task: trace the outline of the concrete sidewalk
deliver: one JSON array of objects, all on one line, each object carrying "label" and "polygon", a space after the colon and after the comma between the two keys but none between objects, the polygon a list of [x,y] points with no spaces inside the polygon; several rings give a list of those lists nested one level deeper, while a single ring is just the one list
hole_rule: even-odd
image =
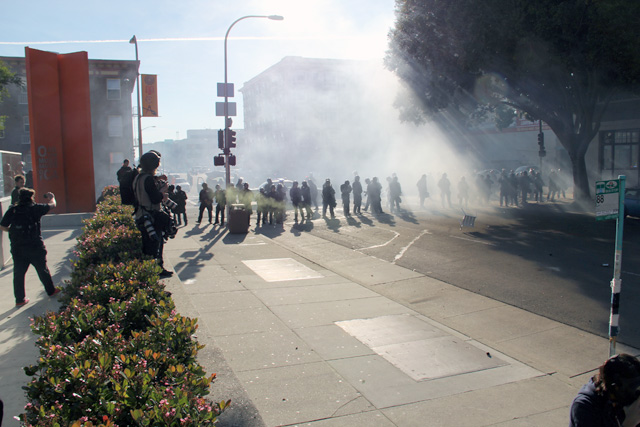
[{"label": "concrete sidewalk", "polygon": [[[181,314],[199,319],[198,341],[206,346],[198,356],[206,371],[219,374],[210,394],[213,400],[232,399],[232,407],[219,418],[219,426],[269,426],[292,425],[336,426],[563,426],[568,424],[568,408],[577,391],[608,356],[608,340],[481,296],[291,228],[265,227],[244,235],[228,234],[226,228],[193,225],[194,215],[190,224],[165,246],[165,261],[177,274],[165,281]],[[36,361],[35,337],[29,330],[28,317],[58,308],[55,300],[49,300],[32,269],[28,272],[27,296],[32,300],[24,309],[15,309],[12,294],[12,264],[0,272],[0,283],[9,295],[0,304],[0,396],[5,402],[5,426],[18,426],[12,417],[20,413],[25,402],[21,388],[29,379],[20,368]],[[45,229],[50,268],[58,284],[70,275],[69,258],[80,227]],[[618,351],[639,352],[618,344]]]}]

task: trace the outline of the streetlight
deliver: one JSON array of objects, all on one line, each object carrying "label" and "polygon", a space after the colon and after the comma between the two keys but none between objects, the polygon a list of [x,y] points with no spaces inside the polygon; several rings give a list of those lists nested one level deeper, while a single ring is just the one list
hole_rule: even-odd
[{"label": "streetlight", "polygon": [[139,69],[140,65],[138,57],[138,48],[137,39],[134,34],[129,43],[135,45],[135,55],[138,66],[136,81],[137,91],[137,110],[138,132],[138,145],[139,157],[141,158],[143,153],[142,150],[142,140],[141,117],[141,112],[140,108],[141,103],[140,90],[140,76]]},{"label": "streetlight", "polygon": [[[227,91],[228,83],[227,50],[227,42],[229,34],[235,24],[242,20],[250,18],[265,18],[271,20],[283,21],[284,17],[279,15],[248,15],[237,19],[231,24],[226,33],[224,41],[224,107],[225,119],[224,123],[225,129],[229,127],[228,94],[228,89]],[[229,141],[226,141],[226,137],[227,133],[225,131],[225,148],[224,152],[225,158],[226,185],[229,186],[231,182],[230,175],[229,157],[230,153]]]}]

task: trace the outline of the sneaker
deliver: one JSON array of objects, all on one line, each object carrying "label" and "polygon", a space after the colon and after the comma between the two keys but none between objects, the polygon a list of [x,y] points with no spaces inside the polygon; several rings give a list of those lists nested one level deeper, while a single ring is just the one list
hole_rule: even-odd
[{"label": "sneaker", "polygon": [[16,303],[15,307],[22,307],[26,305],[29,301],[28,297],[27,299],[26,297],[22,302],[18,303]]},{"label": "sneaker", "polygon": [[163,269],[161,273],[159,275],[160,278],[167,278],[172,277],[174,273],[170,271]]},{"label": "sneaker", "polygon": [[56,287],[53,293],[49,295],[49,297],[53,297],[57,295],[62,292],[62,289],[57,287]]}]

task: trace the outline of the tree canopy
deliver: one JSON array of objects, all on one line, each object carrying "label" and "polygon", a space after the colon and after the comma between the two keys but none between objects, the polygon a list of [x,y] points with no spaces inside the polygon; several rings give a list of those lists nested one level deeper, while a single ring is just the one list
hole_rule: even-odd
[{"label": "tree canopy", "polygon": [[415,95],[416,102],[400,105],[401,118],[419,122],[445,109],[453,109],[463,117],[471,115],[476,109],[508,106],[542,120],[553,130],[572,160],[575,197],[583,200],[590,196],[585,159],[587,148],[598,132],[603,115],[611,99],[621,91],[635,91],[638,87],[640,72],[640,2],[635,0],[461,0],[396,0],[396,23],[390,34],[390,47],[386,59],[387,67],[398,74]]},{"label": "tree canopy", "polygon": [[3,62],[0,61],[0,102],[7,94],[7,86],[11,84],[22,85],[23,83],[21,78],[10,71]]}]

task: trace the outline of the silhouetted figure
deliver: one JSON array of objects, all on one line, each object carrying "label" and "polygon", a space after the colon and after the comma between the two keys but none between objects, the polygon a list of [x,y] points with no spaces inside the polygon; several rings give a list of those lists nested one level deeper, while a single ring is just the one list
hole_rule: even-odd
[{"label": "silhouetted figure", "polygon": [[[227,193],[218,183],[215,188],[212,199],[215,199],[216,205],[215,216],[215,220],[214,225],[219,224],[221,227],[224,226],[225,218],[225,213],[227,201]],[[209,193],[209,197],[212,197],[211,193]],[[209,211],[209,215],[211,215],[211,211]],[[211,224],[211,216],[209,221]]]},{"label": "silhouetted figure", "polygon": [[527,171],[523,171],[518,180],[518,184],[521,194],[521,199],[523,204],[527,204],[527,198],[529,191],[530,193],[531,182],[529,178]]},{"label": "silhouetted figure", "polygon": [[555,198],[559,191],[558,180],[558,175],[556,171],[557,170],[552,169],[550,172],[548,185],[548,189],[547,200],[555,201]]},{"label": "silhouetted figure", "polygon": [[266,193],[264,188],[260,188],[258,193],[256,194],[255,198],[257,205],[257,219],[256,226],[266,223],[268,211],[267,206],[267,198]]},{"label": "silhouetted figure", "polygon": [[121,167],[116,173],[118,182],[120,183],[125,176],[133,170],[130,166],[130,162],[128,159],[124,159],[123,163]]},{"label": "silhouetted figure", "polygon": [[353,197],[353,214],[361,214],[362,194],[363,190],[362,185],[360,181],[360,177],[355,175],[355,179],[352,185]]},{"label": "silhouetted figure", "polygon": [[[202,183],[202,189],[199,194],[199,213],[197,223],[200,224],[202,220],[203,214],[206,208],[208,213],[209,223],[212,224],[213,195],[213,191],[208,187],[207,183]],[[216,188],[219,188],[219,185],[216,185]]]},{"label": "silhouetted figure", "polygon": [[319,192],[317,186],[311,177],[307,178],[308,185],[310,189],[311,200],[314,206],[316,211],[318,211],[319,207],[318,202],[318,194]]},{"label": "silhouetted figure", "polygon": [[365,205],[364,210],[367,211],[371,203],[370,194],[369,192],[371,181],[369,178],[366,178],[365,181],[365,189],[366,189],[364,193],[366,197],[366,201]]},{"label": "silhouetted figure", "polygon": [[335,195],[335,191],[332,186],[329,178],[327,178],[323,186],[322,190],[323,212],[323,218],[326,218],[326,214],[327,208],[329,208],[331,217],[332,219],[335,218],[334,209],[336,205]]},{"label": "silhouetted figure", "polygon": [[395,205],[395,210],[399,211],[400,209],[401,197],[402,193],[401,186],[398,180],[397,176],[394,175],[389,183],[389,191],[390,209],[393,213]]},{"label": "silhouetted figure", "polygon": [[534,192],[534,197],[535,201],[539,202],[543,202],[543,189],[544,183],[541,176],[540,172],[533,171],[532,174],[532,181]]},{"label": "silhouetted figure", "polygon": [[469,185],[467,182],[465,177],[463,175],[457,185],[457,189],[459,201],[460,206],[468,207],[469,193]]},{"label": "silhouetted figure", "polygon": [[312,202],[311,190],[307,182],[308,181],[303,181],[301,187],[300,191],[301,197],[301,203],[302,209],[306,210],[307,216],[307,220],[311,220],[312,216],[311,204]]},{"label": "silhouetted figure", "polygon": [[250,226],[250,218],[253,212],[252,207],[252,203],[254,199],[253,193],[250,189],[248,183],[244,182],[242,191],[240,192],[238,197],[240,203],[244,205],[247,213],[248,223]]},{"label": "silhouetted figure", "polygon": [[304,220],[304,213],[302,209],[302,198],[301,191],[298,185],[298,181],[294,181],[291,189],[290,190],[290,199],[293,206],[294,212],[294,218],[295,222],[298,222],[298,211],[300,211],[301,220]]},{"label": "silhouetted figure", "polygon": [[343,211],[345,216],[350,216],[350,194],[352,191],[352,186],[351,186],[349,181],[347,179],[340,187],[343,206]]},{"label": "silhouetted figure", "polygon": [[443,173],[442,177],[438,182],[438,186],[440,190],[441,196],[441,202],[443,209],[445,206],[445,197],[447,201],[450,209],[452,207],[451,202],[451,184],[448,178],[446,173]]},{"label": "silhouetted figure", "polygon": [[424,203],[425,201],[429,196],[427,185],[427,178],[426,174],[423,174],[416,184],[418,190],[420,202],[420,206],[421,208],[425,208]]},{"label": "silhouetted figure", "polygon": [[174,201],[176,202],[177,206],[174,211],[177,219],[176,221],[178,225],[182,225],[182,220],[184,220],[184,225],[188,225],[188,221],[186,211],[186,202],[188,198],[187,194],[183,191],[181,186],[177,184],[176,189],[174,196]]},{"label": "silhouetted figure", "polygon": [[373,177],[368,187],[367,193],[370,197],[371,207],[372,213],[376,214],[380,214],[384,213],[382,209],[381,200],[382,186],[379,181],[377,177]]}]

